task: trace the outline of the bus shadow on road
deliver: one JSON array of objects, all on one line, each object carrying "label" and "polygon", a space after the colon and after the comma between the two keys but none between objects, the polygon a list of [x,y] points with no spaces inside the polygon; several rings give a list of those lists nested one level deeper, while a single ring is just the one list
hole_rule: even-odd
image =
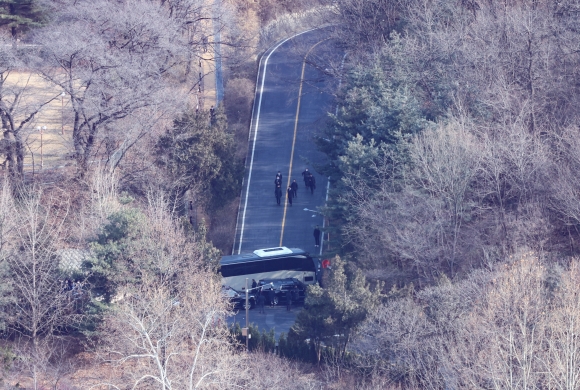
[{"label": "bus shadow on road", "polygon": [[[259,330],[269,332],[272,328],[274,331],[276,340],[278,340],[281,333],[287,333],[295,322],[297,314],[303,309],[303,305],[293,305],[291,310],[287,310],[286,306],[282,305],[271,307],[267,305],[264,309],[264,313],[260,313],[259,307],[249,310],[249,323],[257,326]],[[246,312],[243,310],[235,312],[233,316],[227,317],[228,327],[237,323],[242,327],[246,327]]]}]

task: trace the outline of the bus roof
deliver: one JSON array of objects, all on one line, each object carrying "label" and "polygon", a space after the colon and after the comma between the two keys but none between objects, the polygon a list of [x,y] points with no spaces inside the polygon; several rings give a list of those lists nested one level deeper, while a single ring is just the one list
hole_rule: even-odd
[{"label": "bus roof", "polygon": [[277,247],[275,248],[271,248],[256,250],[252,253],[244,254],[240,254],[224,256],[221,258],[220,265],[224,265],[248,262],[271,259],[281,258],[291,256],[299,255],[303,255],[307,256],[309,254],[304,250],[297,248]]}]

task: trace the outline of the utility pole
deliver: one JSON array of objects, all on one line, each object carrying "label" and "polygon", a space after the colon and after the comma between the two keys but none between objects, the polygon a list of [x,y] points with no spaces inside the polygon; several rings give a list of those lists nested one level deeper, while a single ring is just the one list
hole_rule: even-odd
[{"label": "utility pole", "polygon": [[65,92],[63,91],[60,96],[61,96],[61,135],[64,135],[64,100]]},{"label": "utility pole", "polygon": [[246,278],[245,283],[245,291],[246,299],[245,297],[246,308],[245,306],[246,314],[246,351],[249,352],[249,339],[250,335],[249,330],[249,297],[248,282],[248,278]]},{"label": "utility pole", "polygon": [[40,133],[40,162],[41,170],[43,167],[43,132],[48,128],[45,126],[38,126],[37,128]]}]

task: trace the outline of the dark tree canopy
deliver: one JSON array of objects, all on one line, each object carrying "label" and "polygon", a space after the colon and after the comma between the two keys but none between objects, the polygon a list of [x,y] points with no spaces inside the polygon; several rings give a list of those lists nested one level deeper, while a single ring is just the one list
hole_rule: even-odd
[{"label": "dark tree canopy", "polygon": [[9,0],[7,1],[0,1],[0,26],[9,28],[12,38],[15,39],[19,38],[21,33],[26,33],[30,28],[42,26],[44,19],[43,11],[36,0]]}]

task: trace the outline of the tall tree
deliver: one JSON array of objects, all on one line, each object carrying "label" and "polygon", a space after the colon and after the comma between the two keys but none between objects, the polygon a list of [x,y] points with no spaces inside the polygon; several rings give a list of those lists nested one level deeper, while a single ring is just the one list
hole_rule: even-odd
[{"label": "tall tree", "polygon": [[229,200],[233,199],[239,192],[243,170],[242,162],[237,160],[235,154],[236,148],[233,135],[227,131],[227,124],[223,109],[220,107],[213,112],[203,111],[190,111],[174,121],[173,129],[161,137],[156,145],[157,165],[163,168],[169,175],[169,181],[170,189],[177,197],[181,197],[188,189],[197,188],[202,191],[203,197],[209,206],[215,209],[223,205]]},{"label": "tall tree", "polygon": [[213,16],[211,9],[196,1],[170,2],[166,4],[142,0],[113,1],[101,0],[96,1],[69,1],[54,10],[54,22],[37,33],[36,42],[42,46],[43,61],[37,65],[45,78],[62,89],[71,98],[73,146],[80,176],[87,171],[89,163],[100,150],[102,143],[115,145],[116,157],[110,159],[111,167],[115,167],[125,152],[139,140],[182,113],[189,102],[188,95],[199,87],[200,79],[197,72],[188,72],[191,62],[201,58],[203,43],[213,27],[223,27],[222,9]]},{"label": "tall tree", "polygon": [[35,85],[38,81],[37,76],[31,73],[26,73],[21,70],[31,66],[38,60],[36,53],[11,45],[7,39],[0,39],[0,119],[2,127],[3,138],[0,142],[0,153],[6,157],[2,165],[7,168],[11,177],[17,182],[22,180],[24,172],[24,160],[26,153],[26,139],[34,130],[33,124],[35,119],[46,106],[59,97],[59,94],[55,91],[41,97],[33,96]]},{"label": "tall tree", "polygon": [[352,334],[365,319],[369,312],[379,303],[381,285],[377,286],[375,291],[371,291],[362,273],[357,270],[349,278],[346,273],[344,261],[337,256],[333,260],[331,269],[324,288],[317,285],[309,287],[304,310],[299,313],[291,330],[301,341],[309,339],[314,343],[318,362],[321,360],[323,347],[327,346],[335,348],[339,356],[343,357]]},{"label": "tall tree", "polygon": [[44,17],[43,11],[36,0],[8,0],[6,1],[0,1],[0,26],[5,26],[9,28],[13,40],[17,39],[21,33],[28,31],[31,27],[38,27],[42,25]]},{"label": "tall tree", "polygon": [[13,299],[6,309],[10,317],[10,331],[20,343],[21,364],[25,367],[33,381],[34,389],[40,388],[43,374],[47,363],[55,351],[54,342],[57,332],[75,324],[79,317],[77,310],[84,302],[81,292],[77,290],[78,295],[65,291],[62,281],[64,276],[59,267],[60,261],[57,251],[60,241],[67,237],[63,227],[68,214],[68,201],[65,197],[56,198],[44,194],[39,189],[21,190],[10,211],[14,222],[14,236],[15,244],[7,259],[13,290]]}]

